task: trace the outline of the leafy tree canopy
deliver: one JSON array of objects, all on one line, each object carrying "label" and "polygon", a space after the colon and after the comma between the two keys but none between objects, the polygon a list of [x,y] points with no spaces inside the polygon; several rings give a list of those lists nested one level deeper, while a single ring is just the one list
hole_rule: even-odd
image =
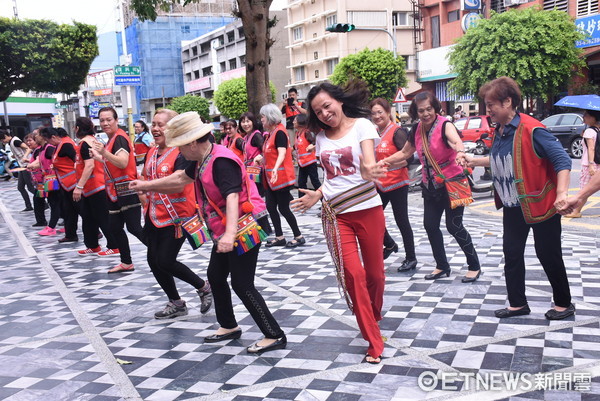
[{"label": "leafy tree canopy", "polygon": [[95,26],[75,22],[71,25],[67,24],[58,24],[45,20],[20,20],[5,18],[0,18],[0,54],[4,55],[0,66],[0,101],[6,100],[11,93],[16,90],[61,93],[75,93],[84,81],[94,58],[98,55],[97,35]]},{"label": "leafy tree canopy", "polygon": [[480,87],[487,82],[502,76],[507,76],[516,80],[524,96],[539,96],[546,99],[548,95],[556,94],[576,71],[585,64],[581,57],[582,51],[575,47],[575,41],[583,39],[583,34],[578,31],[571,17],[565,12],[556,10],[548,11],[541,10],[536,7],[530,7],[525,9],[514,9],[500,14],[492,13],[491,19],[481,19],[476,27],[470,28],[464,36],[458,40],[449,57],[449,62],[452,72],[459,75],[450,84],[451,90],[458,95],[477,94]]},{"label": "leafy tree canopy", "polygon": [[[246,88],[246,77],[241,77],[222,82],[214,94],[214,100],[215,104],[221,113],[226,117],[236,119],[245,112],[249,111],[248,102],[248,94]],[[275,98],[276,90],[274,84],[270,81],[270,101],[273,102]]]},{"label": "leafy tree canopy", "polygon": [[173,110],[180,114],[186,112],[190,111],[194,111],[198,113],[203,118],[208,121],[210,120],[209,108],[210,104],[208,100],[202,97],[191,95],[185,95],[180,97],[174,98],[171,102],[166,108]]},{"label": "leafy tree canopy", "polygon": [[337,85],[343,85],[353,78],[357,78],[365,81],[369,88],[371,95],[371,99],[379,97],[385,98],[389,101],[393,100],[398,87],[405,87],[407,83],[405,71],[405,63],[402,57],[395,57],[391,51],[380,48],[373,50],[367,48],[355,54],[349,55],[341,59],[339,64],[335,68],[333,75],[330,78],[331,82]]}]

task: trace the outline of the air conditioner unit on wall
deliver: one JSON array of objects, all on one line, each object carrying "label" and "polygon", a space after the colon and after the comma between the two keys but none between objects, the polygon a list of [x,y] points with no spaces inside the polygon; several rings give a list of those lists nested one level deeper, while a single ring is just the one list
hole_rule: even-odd
[{"label": "air conditioner unit on wall", "polygon": [[524,4],[529,2],[529,0],[504,0],[504,6],[506,7],[517,6],[521,4]]}]

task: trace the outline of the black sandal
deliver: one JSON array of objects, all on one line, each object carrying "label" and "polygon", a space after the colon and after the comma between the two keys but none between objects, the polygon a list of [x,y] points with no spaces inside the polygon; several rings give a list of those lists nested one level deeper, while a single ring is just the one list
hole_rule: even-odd
[{"label": "black sandal", "polygon": [[272,240],[268,242],[267,242],[265,246],[267,247],[282,246],[286,246],[286,242],[285,238],[281,239],[278,239],[276,238]]},{"label": "black sandal", "polygon": [[289,248],[293,248],[302,245],[306,243],[306,241],[304,237],[296,237],[291,241],[287,242],[286,247]]}]

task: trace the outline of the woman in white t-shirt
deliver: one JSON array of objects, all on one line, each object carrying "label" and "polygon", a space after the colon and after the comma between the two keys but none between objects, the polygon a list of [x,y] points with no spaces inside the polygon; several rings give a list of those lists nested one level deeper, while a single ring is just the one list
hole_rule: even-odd
[{"label": "woman in white t-shirt", "polygon": [[[588,183],[593,175],[597,173],[598,167],[594,159],[595,153],[595,147],[599,145],[597,140],[600,129],[600,112],[598,111],[586,110],[583,116],[584,122],[588,127],[584,131],[582,135],[584,143],[581,161],[580,188],[581,189]],[[572,213],[565,215],[565,217],[574,218],[581,218],[582,216],[581,210],[587,201],[587,198],[582,201],[579,207],[575,208]]]},{"label": "woman in white t-shirt", "polygon": [[355,315],[363,337],[369,344],[365,361],[379,364],[384,347],[378,323],[382,318],[381,313],[385,279],[382,249],[385,224],[382,203],[373,181],[384,175],[387,168],[381,163],[376,163],[374,149],[379,137],[373,124],[367,119],[370,115],[367,102],[368,91],[364,82],[354,82],[344,90],[327,82],[312,88],[307,96],[308,126],[314,132],[319,132],[316,139],[316,153],[324,170],[324,184],[316,190],[299,189],[305,195],[293,202],[294,210],[304,212],[321,200],[323,204],[322,214],[324,233],[335,265],[339,285],[343,290],[348,305]]}]

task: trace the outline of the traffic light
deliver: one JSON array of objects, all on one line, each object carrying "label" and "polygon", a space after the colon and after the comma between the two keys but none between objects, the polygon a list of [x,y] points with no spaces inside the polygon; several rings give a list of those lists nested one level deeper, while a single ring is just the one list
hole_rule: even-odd
[{"label": "traffic light", "polygon": [[339,24],[334,24],[327,27],[325,31],[340,33],[346,33],[351,31],[355,29],[355,25],[351,24],[345,24],[337,23]]}]

